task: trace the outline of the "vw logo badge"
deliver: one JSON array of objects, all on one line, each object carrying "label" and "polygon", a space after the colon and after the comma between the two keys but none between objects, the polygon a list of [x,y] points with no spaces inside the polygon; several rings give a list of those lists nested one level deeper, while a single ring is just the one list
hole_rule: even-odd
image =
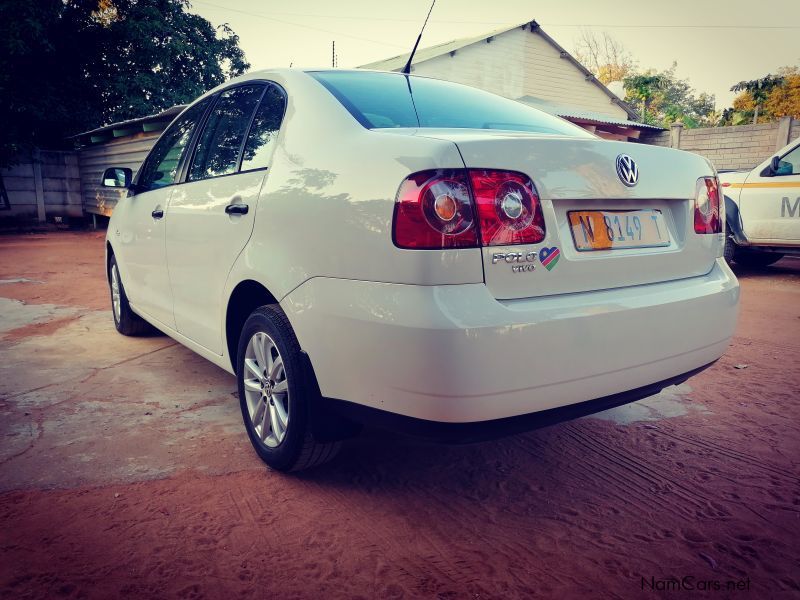
[{"label": "vw logo badge", "polygon": [[631,157],[625,154],[620,154],[616,159],[616,170],[619,177],[623,184],[629,187],[633,187],[637,184],[639,174],[637,165]]}]

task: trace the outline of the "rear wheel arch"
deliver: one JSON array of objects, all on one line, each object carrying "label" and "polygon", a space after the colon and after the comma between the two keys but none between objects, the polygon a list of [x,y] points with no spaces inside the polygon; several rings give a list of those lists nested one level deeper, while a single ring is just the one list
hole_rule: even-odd
[{"label": "rear wheel arch", "polygon": [[277,304],[277,299],[265,286],[254,280],[245,280],[238,283],[232,291],[227,303],[225,325],[226,347],[228,351],[228,358],[235,373],[236,366],[239,337],[246,321],[254,310],[262,305]]},{"label": "rear wheel arch", "polygon": [[[238,374],[238,353],[241,334],[248,319],[260,306],[278,304],[278,300],[265,286],[254,280],[244,280],[237,284],[230,295],[226,311],[225,331],[228,356],[233,372]],[[360,426],[329,409],[326,402],[314,401],[310,416],[310,430],[317,441],[326,442],[339,440],[354,436],[360,431]],[[301,347],[301,352],[311,388],[317,401],[322,397],[312,363]],[[280,311],[289,327],[293,327],[287,315]]]}]

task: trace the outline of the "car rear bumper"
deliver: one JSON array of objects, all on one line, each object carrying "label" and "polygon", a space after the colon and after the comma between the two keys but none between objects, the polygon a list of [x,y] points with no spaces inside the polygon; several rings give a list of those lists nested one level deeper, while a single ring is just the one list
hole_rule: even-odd
[{"label": "car rear bumper", "polygon": [[323,278],[312,278],[281,301],[303,349],[309,354],[323,396],[413,418],[443,423],[469,423],[503,419],[619,395],[678,378],[717,360],[724,352],[735,329],[739,297],[738,281],[721,258],[706,276],[625,288],[501,302],[492,297],[483,284],[417,286]]},{"label": "car rear bumper", "polygon": [[[677,385],[713,365],[711,363],[686,373],[642,387],[591,400],[521,415],[484,421],[458,423],[434,421],[405,416],[341,400],[325,398],[334,414],[344,417],[351,422],[359,423],[444,443],[468,443],[484,441],[533,430],[607,410],[654,395],[669,385]],[[334,433],[333,439],[338,439]]]}]

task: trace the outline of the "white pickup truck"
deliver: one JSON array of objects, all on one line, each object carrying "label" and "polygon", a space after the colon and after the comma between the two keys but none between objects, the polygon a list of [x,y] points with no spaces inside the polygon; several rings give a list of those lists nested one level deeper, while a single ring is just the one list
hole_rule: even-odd
[{"label": "white pickup truck", "polygon": [[800,255],[800,138],[781,149],[768,159],[750,171],[720,172],[719,177],[724,195],[726,214],[726,242],[724,255],[727,262],[752,267],[765,267],[777,261],[785,255]]}]

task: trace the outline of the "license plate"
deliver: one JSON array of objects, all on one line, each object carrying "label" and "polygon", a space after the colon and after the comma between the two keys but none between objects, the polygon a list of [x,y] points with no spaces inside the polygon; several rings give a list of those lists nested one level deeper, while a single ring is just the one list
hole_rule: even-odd
[{"label": "license plate", "polygon": [[670,240],[664,217],[660,210],[650,209],[625,211],[568,211],[568,218],[576,250],[585,251],[669,246]]}]

